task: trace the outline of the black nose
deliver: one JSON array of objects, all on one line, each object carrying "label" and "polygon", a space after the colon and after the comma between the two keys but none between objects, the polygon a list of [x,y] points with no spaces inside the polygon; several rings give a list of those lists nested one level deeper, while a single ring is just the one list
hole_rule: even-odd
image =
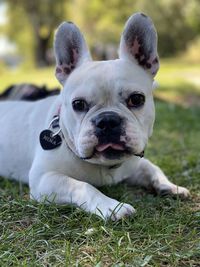
[{"label": "black nose", "polygon": [[97,129],[98,127],[99,131],[103,131],[103,132],[115,130],[119,128],[120,128],[122,119],[121,118],[117,113],[113,112],[103,112],[94,119],[94,121],[93,121]]}]

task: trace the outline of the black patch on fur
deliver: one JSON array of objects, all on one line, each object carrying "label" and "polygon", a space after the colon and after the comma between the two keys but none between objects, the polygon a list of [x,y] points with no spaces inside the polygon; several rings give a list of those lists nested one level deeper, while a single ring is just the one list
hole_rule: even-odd
[{"label": "black patch on fur", "polygon": [[[0,101],[1,99],[4,100],[19,100],[34,101],[48,97],[48,96],[57,95],[60,93],[60,89],[59,88],[55,88],[51,90],[45,86],[39,86],[32,84],[19,84],[15,85],[12,85],[5,90],[0,96]],[[27,90],[23,92],[24,88],[23,87],[27,88],[25,89]],[[19,93],[21,89],[23,93]],[[19,87],[21,87],[20,89],[19,91]],[[16,89],[16,93],[15,91]]]},{"label": "black patch on fur", "polygon": [[143,14],[145,13],[140,13],[142,16],[147,18],[147,15]]},{"label": "black patch on fur", "polygon": [[36,87],[36,90],[30,94],[24,95],[22,98],[22,100],[30,101],[34,101],[39,100],[45,98],[49,96],[58,95],[60,93],[60,89],[56,88],[51,90],[47,89],[46,86],[42,86],[44,87]]}]

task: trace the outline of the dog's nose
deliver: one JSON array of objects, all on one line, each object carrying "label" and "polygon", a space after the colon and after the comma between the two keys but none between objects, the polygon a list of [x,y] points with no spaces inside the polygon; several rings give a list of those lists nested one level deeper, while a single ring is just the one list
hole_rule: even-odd
[{"label": "dog's nose", "polygon": [[121,122],[122,120],[120,116],[117,113],[113,112],[103,112],[95,118],[94,123],[96,127],[100,131],[107,132],[105,131],[115,130],[121,126]]}]

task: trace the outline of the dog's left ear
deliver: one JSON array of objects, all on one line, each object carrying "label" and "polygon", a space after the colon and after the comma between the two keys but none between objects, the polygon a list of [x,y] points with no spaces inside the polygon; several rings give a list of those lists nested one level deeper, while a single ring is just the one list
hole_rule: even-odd
[{"label": "dog's left ear", "polygon": [[149,17],[142,13],[136,13],[129,18],[125,26],[124,32],[122,34],[120,43],[119,56],[121,58],[132,60],[133,62],[138,64],[146,70],[153,76],[155,76],[159,68],[159,59],[157,51],[157,35],[156,30],[152,21]]},{"label": "dog's left ear", "polygon": [[59,82],[63,85],[73,70],[79,66],[85,61],[87,61],[91,60],[91,57],[85,41],[83,36],[77,26],[71,22],[63,22],[59,27],[57,30],[55,37],[54,46],[54,50],[56,58],[56,72],[55,74]]}]

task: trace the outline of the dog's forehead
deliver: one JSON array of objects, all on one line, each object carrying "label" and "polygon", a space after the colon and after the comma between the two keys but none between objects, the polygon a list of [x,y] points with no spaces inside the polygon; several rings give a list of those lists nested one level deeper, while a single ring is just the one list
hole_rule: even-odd
[{"label": "dog's forehead", "polygon": [[140,90],[145,92],[151,90],[153,81],[152,77],[145,71],[139,66],[128,61],[117,59],[118,60],[98,61],[93,61],[83,64],[72,73],[69,78],[65,86],[69,88],[69,90],[73,91],[80,88],[82,91],[85,87],[85,94],[87,91],[96,90],[98,86],[98,88],[105,92],[106,90],[111,91],[109,90],[116,91],[113,89],[126,89],[126,87],[131,87],[136,90]]}]

